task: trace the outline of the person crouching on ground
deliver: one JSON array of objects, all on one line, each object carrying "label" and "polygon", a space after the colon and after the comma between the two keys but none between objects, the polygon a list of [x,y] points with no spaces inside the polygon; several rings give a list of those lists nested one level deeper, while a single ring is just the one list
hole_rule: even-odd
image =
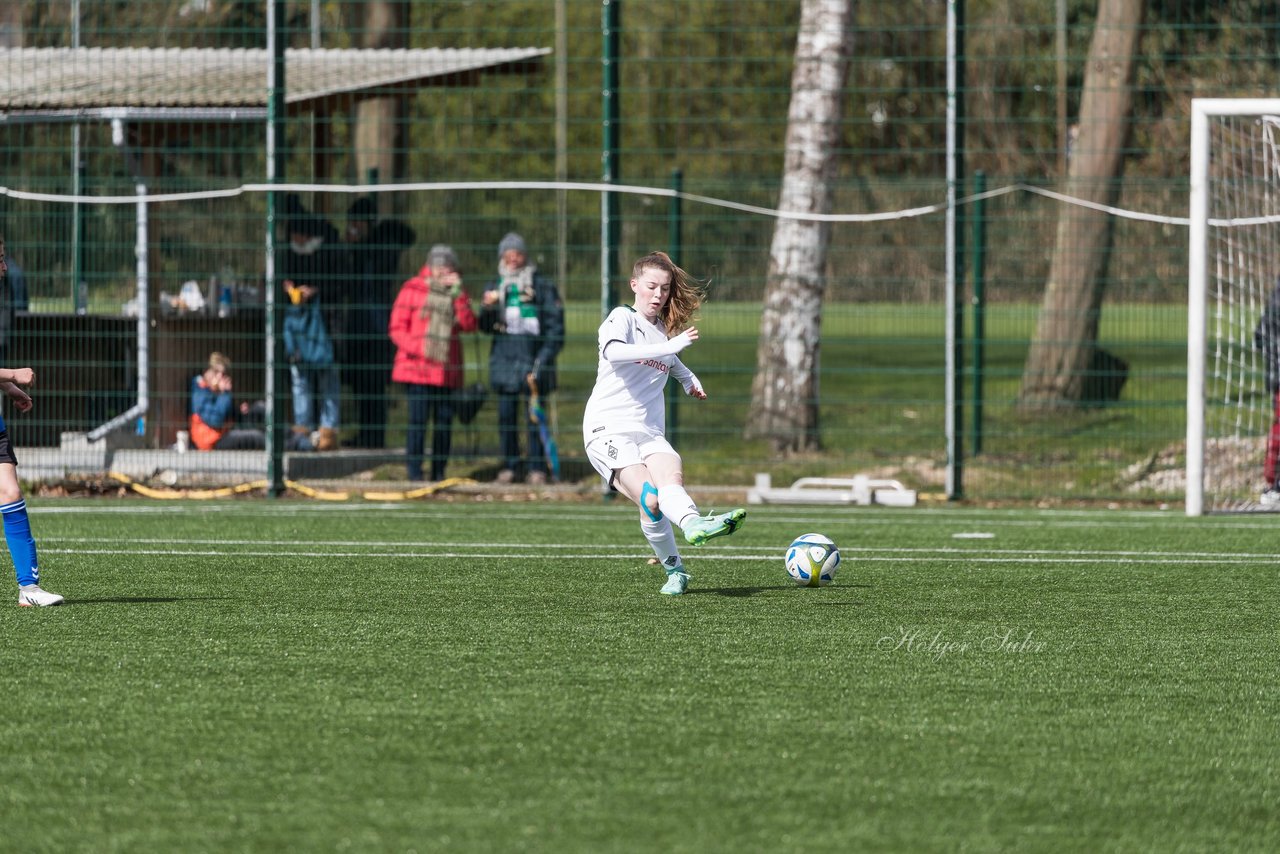
[{"label": "person crouching on ground", "polygon": [[[217,352],[210,355],[206,369],[192,380],[189,428],[192,444],[200,450],[253,450],[265,448],[265,433],[259,430],[235,428],[233,415],[234,409],[229,359]],[[240,412],[247,414],[249,410],[248,404],[242,404]]]}]

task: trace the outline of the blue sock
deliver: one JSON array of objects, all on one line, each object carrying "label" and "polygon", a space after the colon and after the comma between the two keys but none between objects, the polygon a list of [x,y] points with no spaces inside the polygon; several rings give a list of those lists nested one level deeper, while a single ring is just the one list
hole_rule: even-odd
[{"label": "blue sock", "polygon": [[25,500],[20,500],[0,507],[3,520],[4,532],[10,554],[13,560],[19,587],[39,584],[39,574],[36,547],[30,528],[26,507]]}]

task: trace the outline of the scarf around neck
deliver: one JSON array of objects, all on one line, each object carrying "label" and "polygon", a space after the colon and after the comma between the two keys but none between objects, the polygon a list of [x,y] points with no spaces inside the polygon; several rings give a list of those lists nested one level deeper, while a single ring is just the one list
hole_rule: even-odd
[{"label": "scarf around neck", "polygon": [[536,294],[533,281],[536,268],[531,262],[520,268],[512,269],[499,262],[499,291],[504,309],[504,320],[507,334],[539,335],[540,327],[537,311]]}]

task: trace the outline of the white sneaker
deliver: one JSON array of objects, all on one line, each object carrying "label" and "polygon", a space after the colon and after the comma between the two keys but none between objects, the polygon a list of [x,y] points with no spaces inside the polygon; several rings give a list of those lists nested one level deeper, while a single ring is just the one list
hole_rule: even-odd
[{"label": "white sneaker", "polygon": [[1261,507],[1280,507],[1280,489],[1272,488],[1263,492],[1258,500]]},{"label": "white sneaker", "polygon": [[20,588],[17,605],[25,607],[40,607],[62,605],[65,597],[54,593],[46,591],[35,585]]}]

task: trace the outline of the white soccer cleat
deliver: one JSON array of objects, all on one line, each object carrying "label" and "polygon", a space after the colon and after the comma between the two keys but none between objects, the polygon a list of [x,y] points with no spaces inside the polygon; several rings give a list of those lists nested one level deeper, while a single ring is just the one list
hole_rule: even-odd
[{"label": "white soccer cleat", "polygon": [[25,607],[41,607],[61,605],[65,601],[63,596],[43,590],[38,586],[34,585],[20,588],[17,605]]},{"label": "white soccer cleat", "polygon": [[1259,499],[1260,506],[1269,508],[1276,507],[1280,507],[1280,489],[1272,488],[1263,492]]}]

